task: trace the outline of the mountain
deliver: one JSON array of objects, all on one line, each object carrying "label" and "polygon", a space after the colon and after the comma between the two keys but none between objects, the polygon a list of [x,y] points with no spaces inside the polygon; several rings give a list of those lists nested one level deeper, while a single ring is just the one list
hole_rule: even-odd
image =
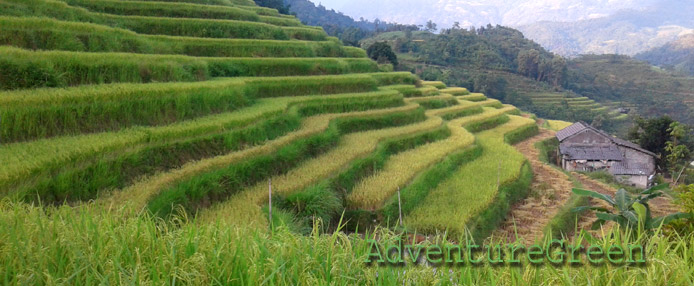
[{"label": "mountain", "polygon": [[609,16],[572,22],[558,22],[544,21],[518,27],[525,35],[552,51],[562,55],[571,57],[581,54],[615,54],[632,55],[662,46],[684,35],[694,32],[694,17],[694,4],[690,1],[668,0],[658,2],[657,4],[641,10],[633,9],[622,10]]},{"label": "mountain", "polygon": [[368,0],[334,1],[322,1],[324,5],[331,7],[355,18],[379,19],[394,22],[409,24],[422,24],[431,19],[442,27],[450,27],[454,22],[458,22],[464,27],[491,24],[501,24],[507,26],[516,26],[534,23],[538,21],[574,21],[588,19],[612,14],[622,9],[636,9],[646,7],[657,2],[657,0],[627,0],[621,1],[599,0],[583,0],[579,1],[565,0],[492,0],[485,1],[471,0],[390,0],[372,1]]},{"label": "mountain", "polygon": [[646,61],[654,65],[686,74],[694,76],[694,34],[687,34],[661,47],[650,50],[636,55],[635,58]]},{"label": "mountain", "polygon": [[328,9],[324,6],[320,4],[316,5],[312,2],[307,0],[284,0],[285,5],[287,5],[290,12],[294,14],[300,19],[303,24],[314,26],[321,26],[329,35],[338,37],[347,45],[357,46],[360,40],[369,36],[378,31],[411,30],[418,30],[418,26],[388,23],[380,20],[370,21],[362,19],[358,21],[354,20],[353,18],[333,9]]}]

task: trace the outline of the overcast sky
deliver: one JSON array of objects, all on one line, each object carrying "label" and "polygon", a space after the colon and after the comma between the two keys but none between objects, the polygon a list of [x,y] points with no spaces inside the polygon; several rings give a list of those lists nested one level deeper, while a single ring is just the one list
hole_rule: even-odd
[{"label": "overcast sky", "polygon": [[387,21],[408,24],[422,24],[430,19],[438,23],[441,28],[448,27],[454,22],[458,22],[464,26],[473,25],[500,24],[512,26],[527,24],[542,20],[555,21],[573,21],[600,17],[609,15],[621,9],[640,9],[645,8],[659,1],[673,1],[671,0],[311,0],[316,4],[320,3],[329,9],[334,9],[356,19],[363,17],[369,20],[377,18]]}]

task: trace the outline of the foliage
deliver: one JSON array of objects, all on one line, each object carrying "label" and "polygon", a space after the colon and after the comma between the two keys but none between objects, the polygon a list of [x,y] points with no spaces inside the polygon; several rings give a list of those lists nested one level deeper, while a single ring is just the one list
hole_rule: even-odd
[{"label": "foliage", "polygon": [[385,42],[377,42],[367,48],[367,55],[372,59],[376,61],[381,64],[386,63],[390,63],[397,67],[398,63],[397,57],[393,51],[390,45]]},{"label": "foliage", "polygon": [[279,13],[284,14],[289,14],[290,8],[290,6],[286,5],[284,1],[285,0],[254,0],[254,1],[258,6],[276,9]]},{"label": "foliage", "polygon": [[658,166],[663,170],[671,170],[675,171],[680,165],[681,160],[688,158],[689,152],[694,146],[694,137],[688,132],[689,127],[671,119],[668,115],[662,117],[646,119],[642,118],[637,118],[634,126],[629,133],[629,139],[634,141],[644,148],[656,154],[660,154],[660,158],[658,158]]},{"label": "foliage", "polygon": [[690,214],[680,213],[672,214],[661,217],[653,218],[648,203],[649,200],[665,195],[663,191],[669,185],[663,184],[647,189],[633,197],[624,189],[619,189],[616,194],[612,197],[596,192],[579,189],[573,189],[573,193],[580,195],[602,200],[608,204],[612,209],[587,206],[576,208],[575,211],[580,212],[586,210],[592,210],[597,211],[596,215],[598,218],[594,223],[592,229],[598,229],[608,221],[617,223],[622,229],[641,232],[643,231],[650,232],[674,220],[690,217]]}]

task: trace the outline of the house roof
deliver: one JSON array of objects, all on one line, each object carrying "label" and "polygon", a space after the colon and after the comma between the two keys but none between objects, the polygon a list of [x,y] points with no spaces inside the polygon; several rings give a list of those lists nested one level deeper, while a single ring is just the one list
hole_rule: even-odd
[{"label": "house roof", "polygon": [[658,155],[643,148],[637,144],[612,136],[603,131],[596,128],[584,122],[578,122],[557,132],[556,136],[560,142],[565,140],[570,137],[586,130],[591,130],[608,138],[615,144],[621,146],[636,150],[643,153],[656,157]]},{"label": "house roof", "polygon": [[625,161],[617,163],[610,168],[610,172],[614,175],[647,175],[645,176],[651,175],[654,171],[649,169],[645,165],[633,163],[629,163]]},{"label": "house roof", "polygon": [[596,145],[574,144],[564,143],[560,145],[560,153],[572,160],[601,160],[620,161],[624,160],[623,156],[619,149],[614,145]]}]

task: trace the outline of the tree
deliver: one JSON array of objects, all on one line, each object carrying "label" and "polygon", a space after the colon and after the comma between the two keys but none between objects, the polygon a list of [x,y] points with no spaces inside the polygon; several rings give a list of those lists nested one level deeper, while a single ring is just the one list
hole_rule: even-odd
[{"label": "tree", "polygon": [[522,75],[535,79],[540,75],[539,70],[541,62],[540,55],[539,51],[534,49],[520,51],[517,58],[517,71]]},{"label": "tree", "polygon": [[255,2],[258,6],[276,9],[281,13],[284,14],[290,14],[289,9],[290,11],[290,7],[287,5],[285,5],[284,0],[254,0]]},{"label": "tree", "polygon": [[666,159],[667,153],[665,149],[667,147],[667,143],[671,136],[669,131],[670,125],[675,121],[667,116],[662,116],[662,117],[647,119],[641,118],[637,118],[634,125],[629,132],[628,138],[647,150],[659,155],[658,162],[658,166],[663,170],[668,170],[668,163]]},{"label": "tree", "polygon": [[437,24],[435,23],[431,20],[430,20],[426,23],[425,30],[431,32],[433,32],[432,33],[437,31]]},{"label": "tree", "polygon": [[688,134],[687,129],[684,125],[678,122],[672,122],[668,131],[672,139],[666,143],[665,151],[667,152],[667,162],[671,168],[672,178],[679,179],[680,170],[683,166],[680,164],[684,163],[684,168],[689,162],[688,158],[690,157],[691,151],[686,145],[680,144],[682,140]]},{"label": "tree", "polygon": [[394,66],[398,65],[397,55],[393,51],[390,45],[385,42],[377,42],[368,47],[367,52],[368,56],[372,59],[377,61],[379,64],[390,63]]}]

